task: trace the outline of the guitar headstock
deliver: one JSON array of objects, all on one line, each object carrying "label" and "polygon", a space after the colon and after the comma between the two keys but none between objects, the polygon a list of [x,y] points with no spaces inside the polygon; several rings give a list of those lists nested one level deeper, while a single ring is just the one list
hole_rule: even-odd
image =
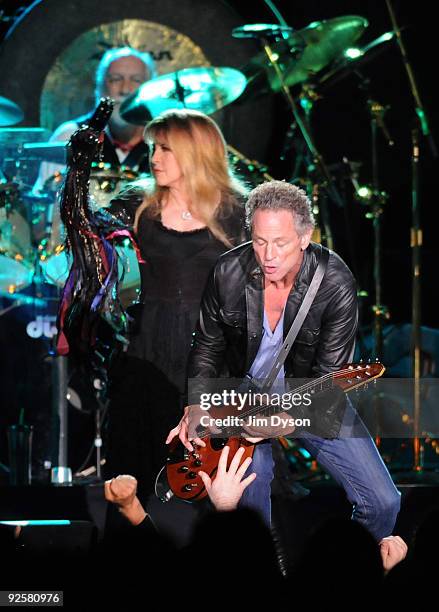
[{"label": "guitar headstock", "polygon": [[384,373],[386,368],[382,363],[376,362],[371,363],[356,363],[348,364],[341,369],[333,374],[334,383],[338,386],[342,388],[343,391],[347,392],[358,387],[366,384],[375,379],[381,377]]}]

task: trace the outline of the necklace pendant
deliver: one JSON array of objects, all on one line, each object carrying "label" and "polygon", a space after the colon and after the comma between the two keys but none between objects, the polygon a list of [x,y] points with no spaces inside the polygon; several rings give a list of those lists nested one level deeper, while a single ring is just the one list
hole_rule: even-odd
[{"label": "necklace pendant", "polygon": [[191,211],[183,211],[181,214],[182,219],[185,220],[189,220],[193,217],[192,216],[190,212]]}]

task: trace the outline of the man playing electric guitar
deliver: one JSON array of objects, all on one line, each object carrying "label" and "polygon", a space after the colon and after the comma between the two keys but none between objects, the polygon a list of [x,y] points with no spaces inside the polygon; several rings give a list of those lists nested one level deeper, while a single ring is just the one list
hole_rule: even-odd
[{"label": "man playing electric guitar", "polygon": [[[251,192],[246,207],[247,222],[253,240],[222,255],[213,270],[205,290],[188,367],[188,378],[220,378],[226,365],[230,377],[243,378],[247,373],[258,380],[266,377],[307,292],[322,256],[328,255],[326,270],[320,285],[295,341],[277,377],[277,382],[290,378],[315,378],[339,370],[353,358],[357,323],[357,301],[355,280],[345,263],[334,253],[310,241],[314,225],[310,202],[305,193],[297,187],[281,181],[273,181],[259,186]],[[379,542],[392,532],[400,506],[400,497],[372,439],[348,399],[340,421],[332,424],[338,432],[318,435],[305,431],[299,442],[344,489],[353,508],[353,518],[366,527]],[[260,512],[269,525],[271,516],[270,489],[273,472],[272,449],[268,439],[261,440],[259,429],[246,427],[250,440],[256,443],[251,470],[258,476],[244,491],[239,505],[253,508]],[[191,409],[188,405],[180,422],[168,435],[167,444],[177,436],[189,451],[194,451],[188,436],[188,426]],[[285,435],[285,429],[271,430],[270,436]],[[203,440],[195,437],[193,444],[204,446]]]}]

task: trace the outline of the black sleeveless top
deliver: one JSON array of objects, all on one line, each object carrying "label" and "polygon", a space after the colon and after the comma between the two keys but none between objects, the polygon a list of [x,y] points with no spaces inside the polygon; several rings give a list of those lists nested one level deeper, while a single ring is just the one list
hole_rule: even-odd
[{"label": "black sleeveless top", "polygon": [[[207,228],[185,231],[178,231],[165,227],[159,219],[152,219],[144,212],[139,220],[136,238],[144,263],[140,263],[141,288],[139,304],[134,306],[134,323],[131,334],[128,354],[151,362],[164,373],[170,382],[183,393],[186,381],[186,365],[197,320],[202,295],[209,274],[219,256],[228,249],[226,245],[213,236]],[[121,195],[111,203],[109,211],[123,221],[132,225],[136,209],[143,200],[143,193],[130,192]],[[245,229],[243,205],[238,204],[231,215],[218,219],[233,246],[247,240]]]}]

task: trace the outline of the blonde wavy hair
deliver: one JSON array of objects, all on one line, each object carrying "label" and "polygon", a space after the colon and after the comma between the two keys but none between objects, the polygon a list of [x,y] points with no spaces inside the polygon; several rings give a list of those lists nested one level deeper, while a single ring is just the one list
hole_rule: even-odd
[{"label": "blonde wavy hair", "polygon": [[[190,200],[189,209],[192,214],[206,225],[213,235],[227,246],[232,246],[219,222],[220,216],[228,216],[238,204],[237,197],[246,195],[247,191],[246,187],[234,177],[228,163],[226,143],[218,126],[211,118],[200,112],[188,109],[174,110],[164,112],[147,124],[144,135],[145,140],[149,145],[158,138],[165,138],[181,169],[187,192]],[[140,216],[145,213],[152,219],[160,216],[163,200],[170,188],[158,186],[154,180],[145,193],[143,202],[136,211],[134,228],[137,232]]]}]

